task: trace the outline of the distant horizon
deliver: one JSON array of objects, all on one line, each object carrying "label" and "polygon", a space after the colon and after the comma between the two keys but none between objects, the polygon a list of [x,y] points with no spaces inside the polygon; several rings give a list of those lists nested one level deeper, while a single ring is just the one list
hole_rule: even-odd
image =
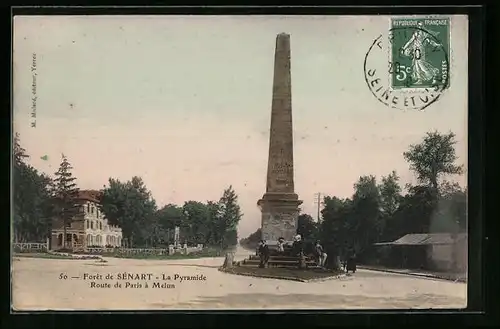
[{"label": "distant horizon", "polygon": [[[63,153],[67,156],[80,189],[101,190],[111,177],[125,182],[135,176],[141,177],[160,208],[168,204],[182,205],[185,201],[218,200],[226,187],[233,185],[244,215],[238,227],[239,238],[246,237],[260,227],[261,217],[256,202],[265,193],[271,107],[275,38],[277,34],[284,32],[291,35],[292,106],[293,110],[295,191],[303,202],[302,211],[316,219],[315,193],[344,198],[352,196],[354,183],[362,175],[374,175],[378,180],[396,170],[402,187],[417,180],[402,155],[411,145],[421,142],[427,132],[456,133],[458,164],[464,164],[464,175],[446,178],[465,188],[467,184],[467,80],[468,24],[466,16],[452,16],[452,38],[450,58],[450,86],[435,103],[423,111],[402,111],[385,106],[374,97],[364,81],[363,60],[370,45],[389,25],[389,16],[289,16],[240,17],[164,16],[16,16],[14,20],[13,53],[13,131],[20,133],[20,143],[30,157],[27,162],[50,177],[57,171]],[[31,118],[34,92],[36,96],[36,118]],[[31,69],[36,57],[36,89]],[[36,119],[36,128],[30,125]]]}]

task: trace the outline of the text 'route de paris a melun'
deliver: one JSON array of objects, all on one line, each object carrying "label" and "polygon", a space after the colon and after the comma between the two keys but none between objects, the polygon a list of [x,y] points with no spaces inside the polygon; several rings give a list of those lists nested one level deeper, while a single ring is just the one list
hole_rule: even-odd
[{"label": "text 'route de paris a melun'", "polygon": [[89,288],[127,288],[149,288],[172,289],[176,287],[176,284],[181,283],[205,281],[208,279],[204,274],[194,275],[184,275],[177,273],[173,274],[159,273],[161,274],[147,273],[134,273],[122,272],[120,273],[85,273],[79,276],[70,276],[65,273],[60,273],[59,278],[61,280],[83,280],[89,283]]}]

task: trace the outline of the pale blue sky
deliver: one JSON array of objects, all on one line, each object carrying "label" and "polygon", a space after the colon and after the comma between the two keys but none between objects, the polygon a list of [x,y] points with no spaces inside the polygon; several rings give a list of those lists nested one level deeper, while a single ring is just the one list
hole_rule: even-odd
[{"label": "pale blue sky", "polygon": [[[354,181],[362,174],[385,175],[394,169],[400,174],[403,184],[414,179],[402,155],[410,143],[417,143],[429,130],[450,131],[457,133],[457,152],[462,163],[466,163],[467,105],[467,18],[459,15],[452,18],[451,86],[437,102],[423,111],[402,111],[385,107],[374,98],[364,81],[363,60],[369,46],[389,25],[389,18],[384,16],[305,17],[255,16],[219,17],[125,16],[16,17],[14,27],[14,129],[20,133],[23,145],[32,157],[31,163],[41,170],[51,174],[56,170],[62,153],[68,156],[81,189],[100,189],[110,176],[125,180],[135,175],[142,176],[159,204],[181,203],[190,199],[202,201],[218,199],[226,186],[232,184],[239,195],[244,217],[240,225],[240,235],[245,236],[260,226],[260,217],[256,202],[265,191],[275,37],[280,32],[291,33],[296,192],[304,201],[303,210],[315,216],[314,193],[321,192],[344,197],[352,194]],[[37,53],[37,128],[30,127],[32,53]],[[40,160],[42,155],[48,155],[48,161]],[[465,185],[465,176],[458,180]]]}]

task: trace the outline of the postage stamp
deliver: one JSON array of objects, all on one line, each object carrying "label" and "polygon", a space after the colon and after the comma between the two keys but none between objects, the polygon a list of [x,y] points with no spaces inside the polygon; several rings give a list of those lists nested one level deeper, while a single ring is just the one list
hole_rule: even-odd
[{"label": "postage stamp", "polygon": [[[467,172],[467,57],[468,17],[408,18],[385,16],[258,16],[24,15],[13,18],[13,93],[11,257],[12,311],[72,310],[103,311],[199,310],[406,309],[464,308],[467,304]],[[418,244],[432,244],[415,257],[400,257],[401,244],[411,250]]]},{"label": "postage stamp", "polygon": [[421,18],[412,17],[408,18],[397,17],[390,20],[391,24],[388,31],[380,35],[374,40],[365,56],[364,68],[366,83],[375,97],[382,103],[391,108],[424,110],[437,101],[450,85],[450,22],[449,17]]},{"label": "postage stamp", "polygon": [[395,89],[416,88],[420,89],[440,87],[440,88],[447,87],[449,83],[449,55],[450,19],[446,17],[444,18],[395,18],[391,19],[391,36],[392,40],[390,50],[392,69],[390,70],[391,76],[391,87]]}]

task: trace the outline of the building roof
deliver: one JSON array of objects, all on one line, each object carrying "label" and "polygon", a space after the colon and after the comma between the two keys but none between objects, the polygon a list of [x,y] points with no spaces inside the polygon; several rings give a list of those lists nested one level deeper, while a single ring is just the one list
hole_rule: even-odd
[{"label": "building roof", "polygon": [[99,198],[101,194],[101,192],[96,190],[79,190],[77,199],[78,198],[80,200],[90,201],[92,202],[99,203]]},{"label": "building roof", "polygon": [[[387,245],[404,245],[408,246],[415,245],[446,245],[453,244],[454,240],[453,234],[449,233],[426,233],[422,234],[408,234],[396,240],[391,242],[376,243],[374,244],[380,246]],[[463,233],[458,233],[455,239],[461,240],[467,237],[467,234]]]}]

